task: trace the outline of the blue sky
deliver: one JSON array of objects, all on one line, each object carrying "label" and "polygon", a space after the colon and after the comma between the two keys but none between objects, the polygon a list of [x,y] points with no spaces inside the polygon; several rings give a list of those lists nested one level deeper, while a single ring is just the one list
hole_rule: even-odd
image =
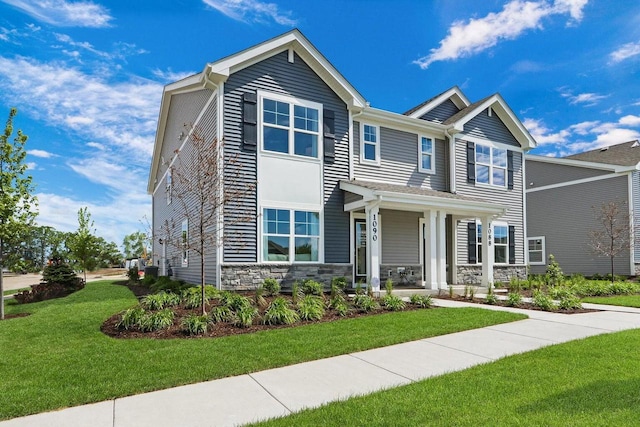
[{"label": "blue sky", "polygon": [[640,138],[640,1],[571,0],[487,0],[305,1],[283,0],[136,0],[132,1],[54,0],[0,0],[0,118],[4,121],[11,106],[20,110],[15,125],[29,135],[27,160],[36,184],[40,214],[38,222],[64,231],[77,228],[76,210],[87,205],[93,217],[98,234],[121,245],[123,236],[144,228],[145,216],[150,219],[150,198],[145,191],[163,85],[202,70],[206,64],[297,27],[374,107],[400,113],[457,84],[472,102],[499,91],[539,143],[536,154],[563,155]]}]

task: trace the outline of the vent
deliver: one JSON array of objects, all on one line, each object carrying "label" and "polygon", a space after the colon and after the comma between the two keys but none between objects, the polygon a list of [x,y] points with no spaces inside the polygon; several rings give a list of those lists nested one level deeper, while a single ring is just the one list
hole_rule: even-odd
[{"label": "vent", "polygon": [[637,140],[632,144],[631,148],[635,148],[639,146],[640,146],[640,142]]},{"label": "vent", "polygon": [[607,151],[609,147],[602,147],[600,150],[600,152],[602,152]]}]

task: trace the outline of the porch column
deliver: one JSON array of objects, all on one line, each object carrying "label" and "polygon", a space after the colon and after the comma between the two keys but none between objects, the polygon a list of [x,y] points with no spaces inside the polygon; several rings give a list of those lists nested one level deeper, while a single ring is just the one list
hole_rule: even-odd
[{"label": "porch column", "polygon": [[442,211],[437,211],[436,226],[436,255],[437,253],[436,269],[437,289],[447,289],[446,270],[446,226],[445,222],[446,216],[446,212]]},{"label": "porch column", "polygon": [[368,268],[368,275],[373,292],[380,292],[380,250],[379,239],[380,235],[379,210],[379,204],[376,203],[365,207],[367,230],[367,246]]},{"label": "porch column", "polygon": [[425,276],[424,280],[426,289],[437,289],[438,285],[438,265],[437,232],[436,211],[429,210],[424,212],[425,224],[425,252],[424,256],[425,270]]},{"label": "porch column", "polygon": [[457,223],[458,219],[454,216],[452,216],[451,223],[451,235],[450,235],[452,251],[449,266],[451,273],[452,286],[457,284],[457,268],[458,264],[457,260],[458,254],[457,255],[458,242],[457,235],[458,227]]},{"label": "porch column", "polygon": [[494,250],[493,237],[492,216],[482,218],[482,286],[488,286],[489,282],[493,284],[494,278],[493,272],[494,260]]}]

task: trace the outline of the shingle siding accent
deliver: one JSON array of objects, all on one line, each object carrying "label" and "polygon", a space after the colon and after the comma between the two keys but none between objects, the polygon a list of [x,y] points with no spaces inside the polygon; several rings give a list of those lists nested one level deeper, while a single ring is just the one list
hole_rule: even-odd
[{"label": "shingle siding accent", "polygon": [[[589,248],[589,231],[598,228],[595,211],[604,203],[612,201],[628,200],[628,179],[625,174],[614,178],[527,193],[527,212],[528,232],[529,236],[545,236],[546,256],[553,254],[566,274],[578,273],[588,275],[597,273],[606,275],[610,270],[610,258],[596,256]],[[614,264],[616,274],[630,274],[630,253],[616,258]],[[544,273],[546,266],[530,266],[533,273]]]},{"label": "shingle siding accent", "polygon": [[418,172],[418,134],[380,127],[380,166],[360,163],[360,123],[355,121],[353,126],[354,138],[354,177],[358,179],[419,187],[442,191],[447,191],[448,168],[447,145],[444,140],[436,139],[434,143],[435,147],[435,174],[429,174]]},{"label": "shingle siding accent", "polygon": [[[316,102],[322,103],[324,108],[331,110],[335,113],[335,159],[333,163],[323,162],[324,188],[324,227],[325,263],[349,262],[349,215],[343,211],[343,197],[337,183],[342,179],[348,179],[349,170],[348,159],[348,114],[344,103],[308,66],[299,56],[295,55],[294,62],[289,64],[287,52],[285,51],[231,75],[225,85],[224,103],[225,107],[224,125],[225,147],[225,158],[236,157],[240,166],[239,170],[225,169],[225,178],[227,187],[233,190],[232,178],[237,171],[240,177],[235,184],[240,187],[255,184],[257,173],[257,153],[244,150],[242,146],[242,97],[244,93],[262,90]],[[257,262],[257,224],[258,218],[256,192],[225,208],[225,231],[224,262],[241,262],[246,263]],[[247,215],[253,218],[248,222],[239,220]]]},{"label": "shingle siding accent", "polygon": [[572,166],[549,163],[542,161],[536,161],[535,158],[527,158],[527,180],[527,190],[544,186],[588,178],[609,174],[613,172],[593,168]]},{"label": "shingle siding accent", "polygon": [[488,114],[488,109],[485,109],[470,120],[464,125],[464,131],[458,136],[462,138],[465,135],[477,137],[517,147],[521,146],[494,111],[490,117]]},{"label": "shingle siding accent", "polygon": [[420,119],[428,121],[432,121],[438,123],[442,123],[447,119],[460,111],[453,101],[448,99],[437,106],[420,117]]}]

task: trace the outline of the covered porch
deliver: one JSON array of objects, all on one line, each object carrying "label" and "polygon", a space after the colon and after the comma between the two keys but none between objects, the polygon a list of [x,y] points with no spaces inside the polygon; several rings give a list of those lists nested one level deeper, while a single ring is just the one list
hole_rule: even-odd
[{"label": "covered porch", "polygon": [[[494,259],[492,221],[506,213],[506,207],[478,199],[435,190],[356,180],[340,181],[340,188],[345,192],[344,210],[351,215],[351,236],[350,241],[355,283],[363,279],[377,292],[389,277],[394,277],[396,272],[406,276],[410,273],[421,279],[415,285],[433,290],[445,289],[451,284],[456,284],[456,274],[459,244],[467,246],[467,242],[457,242],[456,234],[457,222],[467,218],[479,219],[489,227],[482,227],[482,285],[486,286],[494,281],[493,275]],[[383,240],[385,250],[383,259]]]}]

